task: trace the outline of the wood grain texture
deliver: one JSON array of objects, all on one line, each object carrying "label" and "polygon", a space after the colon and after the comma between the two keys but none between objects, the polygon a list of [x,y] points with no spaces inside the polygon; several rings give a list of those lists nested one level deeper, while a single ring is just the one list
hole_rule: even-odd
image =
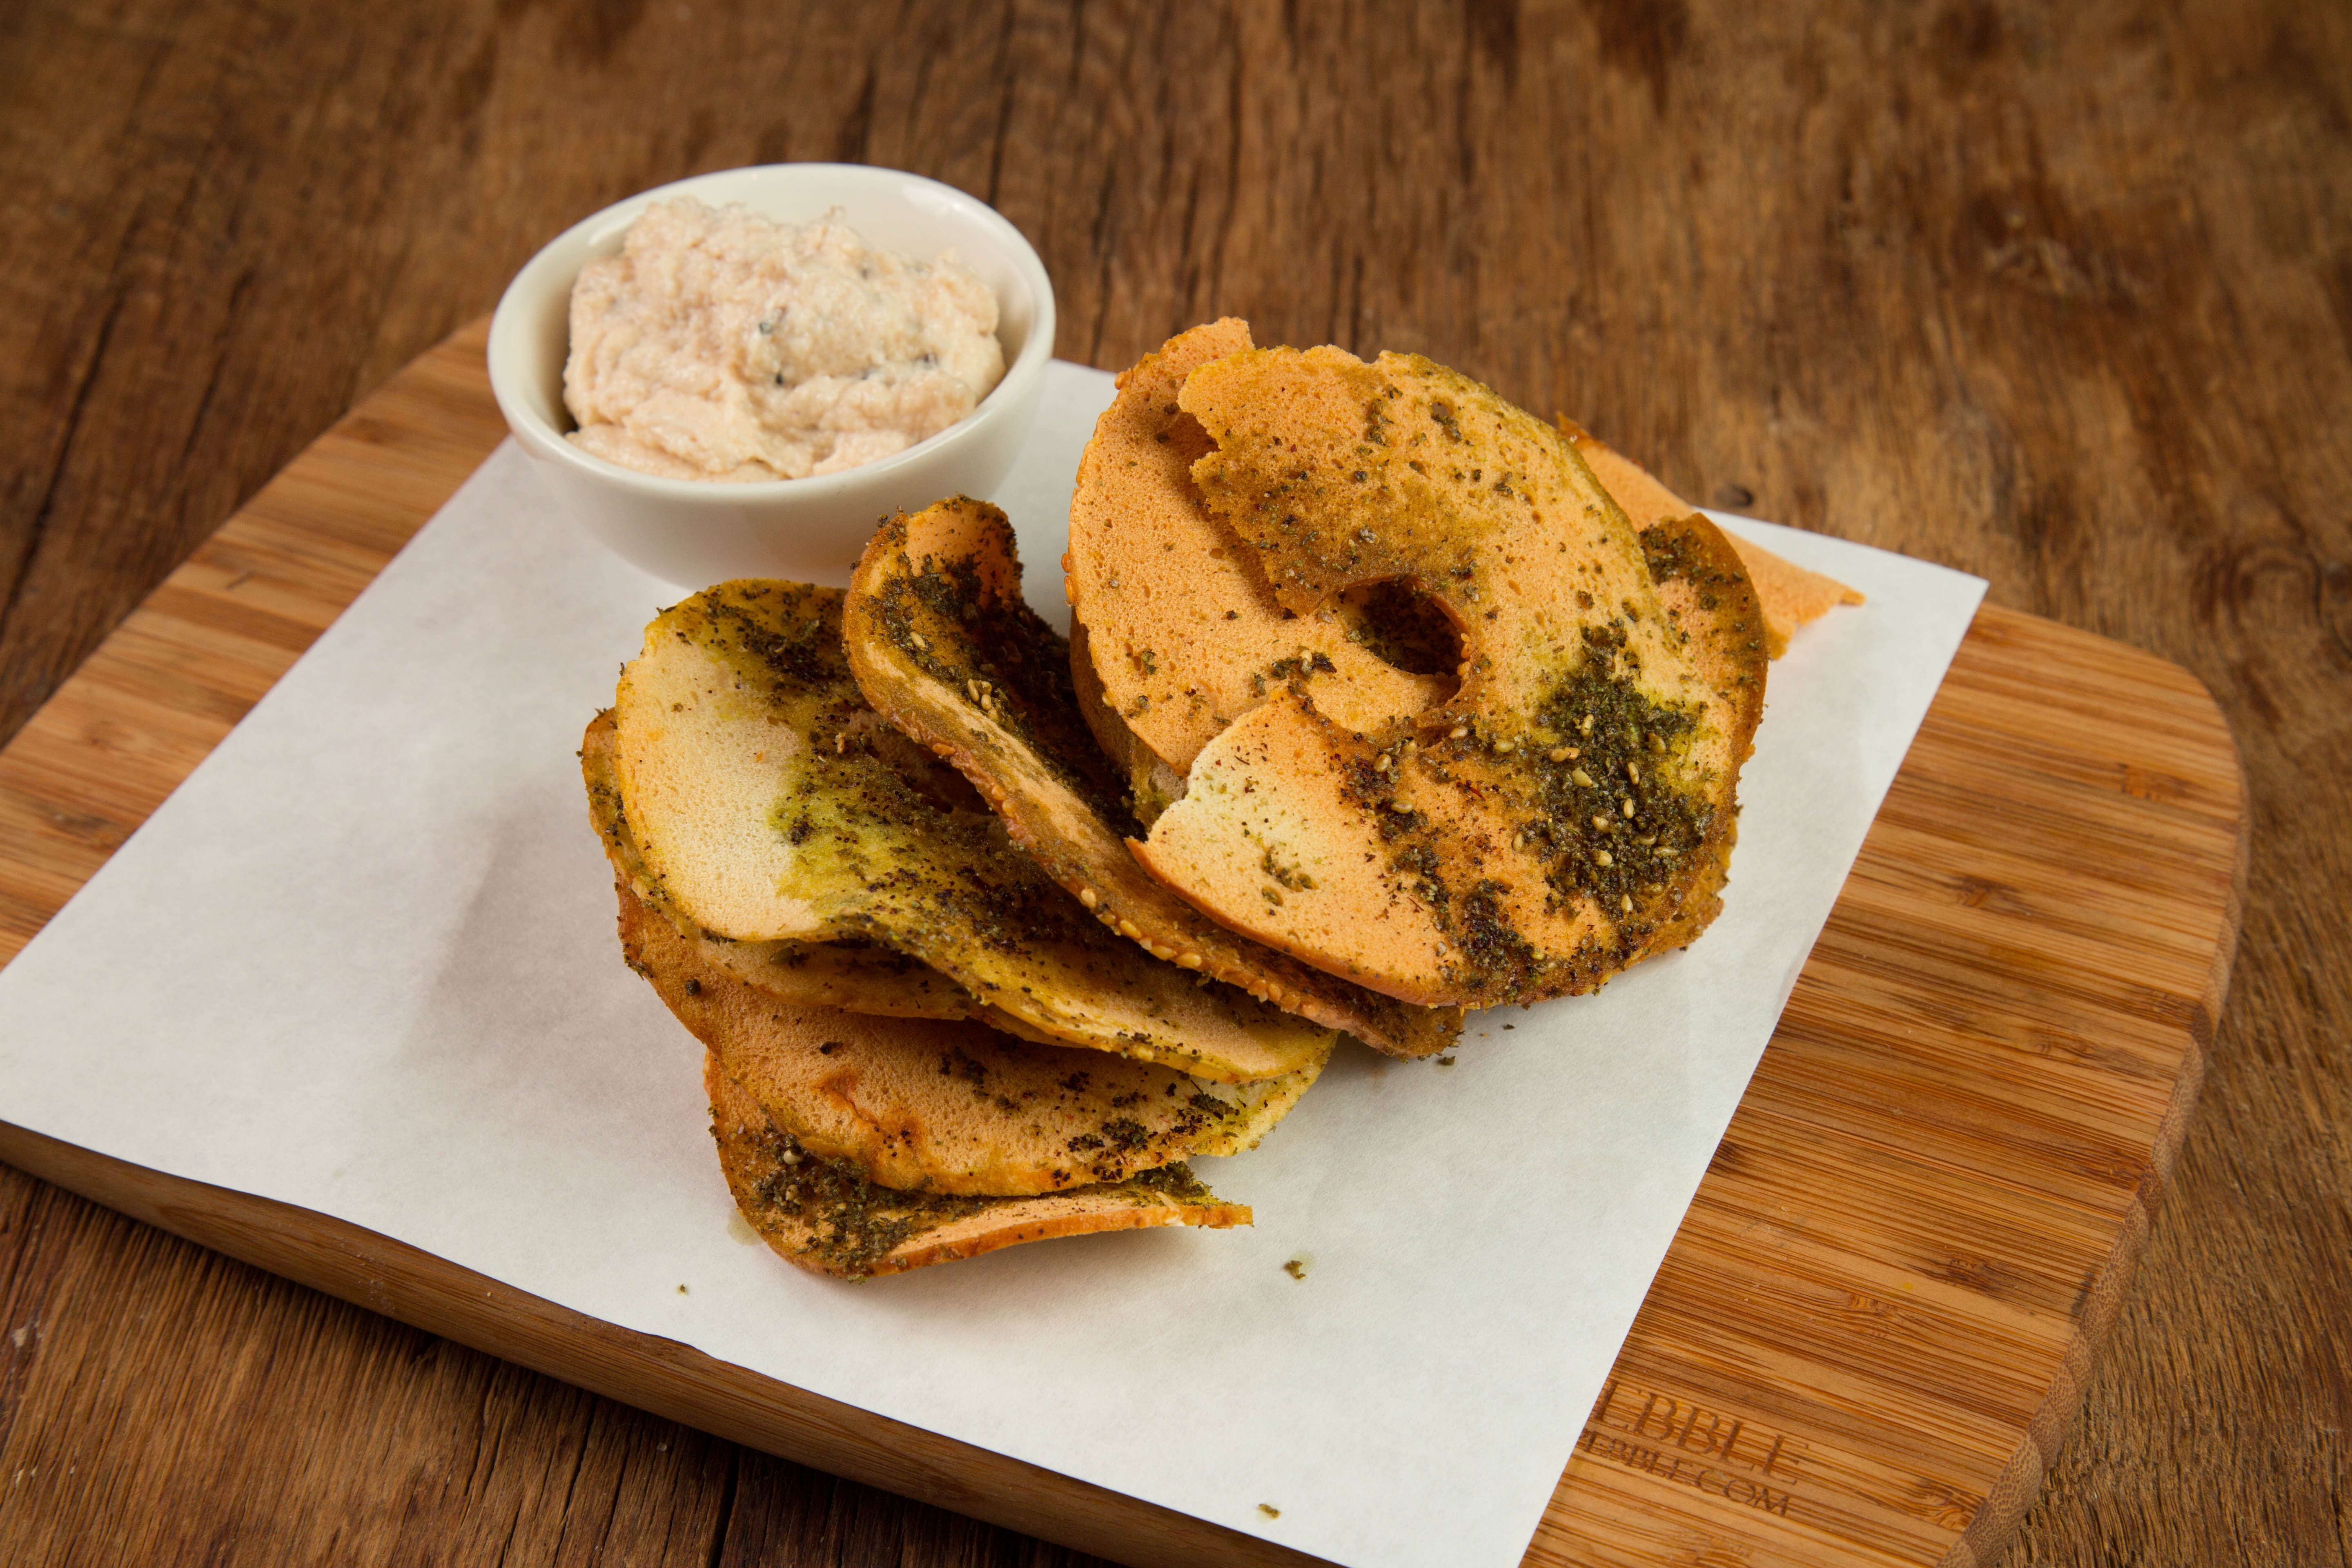
[{"label": "wood grain texture", "polygon": [[[1994,609],[1970,629],[1531,1545],[1529,1561],[1664,1568],[1693,1542],[1750,1563],[1978,1563],[2005,1543],[2069,1422],[2177,1152],[2230,967],[2243,813],[2234,748],[2204,689],[2179,668],[2090,635]],[[268,686],[497,442],[478,322],[433,352],[327,434],[184,563],[0,753],[0,822],[104,821],[77,863],[0,856],[0,931],[37,929],[67,889],[155,805]],[[129,1215],[410,1323],[753,1447],[1128,1562],[1177,1564],[1298,1561],[1288,1552],[811,1396],[656,1340],[612,1329],[348,1225],[149,1172],[0,1125],[0,1158]],[[68,1517],[83,1496],[52,1470],[28,1517]],[[179,685],[158,690],[138,672],[177,665]]]},{"label": "wood grain texture", "polygon": [[[368,387],[484,309],[530,248],[583,211],[661,178],[768,157],[859,156],[948,178],[998,203],[1040,247],[1062,296],[1064,354],[1111,366],[1214,310],[1251,314],[1264,337],[1418,349],[1583,420],[1690,494],[1983,572],[1998,604],[2055,616],[2184,663],[2218,696],[2245,757],[2255,828],[2242,961],[2172,1186],[2076,1424],[2009,1553],[2012,1563],[2315,1562],[2352,1559],[2352,947],[2341,910],[2352,828],[2352,16],[2337,6],[2094,0],[2058,11],[1988,1],[1759,8],[1640,0],[1215,8],[1031,3],[838,8],[813,37],[814,6],[386,1],[365,7],[233,7],[210,0],[23,5],[0,37],[0,736],[12,731],[194,545]],[[79,1524],[178,1544],[153,1559],[270,1560],[264,1519],[404,1520],[405,1560],[461,1557],[520,1506],[592,1517],[630,1471],[701,1485],[646,1443],[587,1444],[646,1418],[444,1346],[463,1374],[408,1376],[418,1338],[0,1172],[0,1440],[110,1471]],[[743,1457],[725,1552],[754,1537],[784,1561],[1011,1562],[1039,1549]],[[291,1479],[250,1495],[222,1484],[233,1453],[183,1439],[235,1428]],[[585,1560],[667,1554],[625,1509],[564,1548]],[[37,824],[59,874],[110,831],[95,815]],[[511,1419],[470,1447],[492,1373]],[[593,1451],[562,1497],[517,1489]],[[257,1357],[278,1402],[237,1405]]]}]

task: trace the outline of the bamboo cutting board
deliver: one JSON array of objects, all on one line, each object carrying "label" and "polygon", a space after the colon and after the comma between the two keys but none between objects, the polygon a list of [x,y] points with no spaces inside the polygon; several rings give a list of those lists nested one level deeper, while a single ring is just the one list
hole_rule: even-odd
[{"label": "bamboo cutting board", "polygon": [[[1528,1563],[1637,1568],[1987,1563],[2033,1497],[2117,1307],[2193,1104],[2234,944],[2244,822],[2236,752],[2203,688],[2170,663],[2058,625],[1988,605],[1963,644],[1653,1288],[1528,1553]],[[0,753],[0,961],[10,958],[223,736],[484,458],[504,432],[488,391],[480,322],[426,354],[315,444],[172,575]],[[1130,1563],[1301,1563],[1297,1554],[804,1394],[667,1342],[612,1328],[337,1220],[142,1169],[0,1123],[0,1159],[153,1224],[389,1315],[758,1447]]]}]

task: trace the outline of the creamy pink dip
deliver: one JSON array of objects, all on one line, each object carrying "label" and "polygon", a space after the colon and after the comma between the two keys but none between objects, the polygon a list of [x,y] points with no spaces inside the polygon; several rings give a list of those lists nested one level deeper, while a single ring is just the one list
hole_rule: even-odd
[{"label": "creamy pink dip", "polygon": [[572,293],[564,399],[579,426],[568,438],[591,454],[646,473],[678,479],[749,483],[835,472],[887,458],[966,416],[1004,374],[995,296],[949,251],[929,264],[870,247],[835,213],[800,227],[777,223],[736,205],[715,209],[689,198],[649,206],[633,224],[619,253],[583,268]]}]

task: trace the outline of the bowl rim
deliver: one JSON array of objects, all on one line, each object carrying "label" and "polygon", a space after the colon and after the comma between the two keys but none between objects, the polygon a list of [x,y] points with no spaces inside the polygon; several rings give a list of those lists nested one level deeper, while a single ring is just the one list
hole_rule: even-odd
[{"label": "bowl rim", "polygon": [[[972,438],[983,425],[1017,408],[1024,384],[1040,377],[1052,356],[1057,317],[1054,290],[1043,261],[1024,235],[995,207],[960,188],[913,172],[867,164],[805,162],[749,165],[697,174],[641,191],[580,218],[538,248],[509,280],[494,312],[485,353],[493,395],[512,433],[536,458],[566,465],[587,479],[657,502],[735,508],[844,497]],[[664,199],[694,195],[716,183],[761,174],[797,177],[805,174],[928,188],[965,211],[1002,242],[1005,257],[1032,288],[1033,317],[1025,341],[994,387],[962,419],[896,454],[830,474],[746,482],[681,479],[643,473],[587,453],[570,441],[514,389],[509,363],[529,358],[521,345],[525,293],[538,294],[558,253]],[[567,299],[579,267],[561,285]]]}]

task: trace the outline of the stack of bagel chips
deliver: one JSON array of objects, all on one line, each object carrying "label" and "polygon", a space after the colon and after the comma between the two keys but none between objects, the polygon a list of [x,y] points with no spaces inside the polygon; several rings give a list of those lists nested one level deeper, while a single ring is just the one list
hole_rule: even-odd
[{"label": "stack of bagel chips", "polygon": [[1066,570],[1089,722],[1125,771],[1150,832],[1132,850],[1151,875],[1220,923],[1317,968],[1412,1004],[1482,1007],[1590,992],[1630,964],[1691,942],[1718,912],[1736,832],[1738,776],[1761,715],[1771,621],[1738,546],[1623,459],[1606,455],[1650,487],[1639,526],[1579,450],[1606,451],[1573,427],[1546,425],[1468,378],[1417,356],[1253,347],[1245,322],[1227,319],[1182,334],[1126,374],[1080,468]]},{"label": "stack of bagel chips", "polygon": [[1251,1147],[1321,1071],[1336,1032],[1160,962],[1100,924],[1043,875],[967,784],[866,707],[843,656],[839,589],[740,581],[708,589],[659,616],[582,748],[592,816],[614,868],[625,954],[704,1047],[723,1167],[743,1213],[778,1251],[803,1266],[847,1278],[886,1273],[1050,1236],[1168,1224],[1245,1224],[1248,1211],[1218,1202],[1191,1177],[1184,1158]]},{"label": "stack of bagel chips", "polygon": [[[1576,992],[1704,927],[1726,873],[1737,773],[1761,704],[1766,614],[1734,549],[1667,491],[1573,426],[1549,427],[1428,362],[1252,350],[1243,323],[1224,321],[1181,336],[1124,376],[1081,467],[1066,572],[1076,627],[1066,644],[1024,603],[1011,525],[996,508],[959,497],[883,524],[846,591],[776,581],[722,583],[659,615],[581,750],[592,818],[614,871],[624,955],[702,1045],[720,1165],[740,1212],[782,1257],[822,1274],[863,1279],[1057,1236],[1174,1224],[1224,1228],[1252,1216],[1206,1191],[1183,1162],[1252,1147],[1316,1080],[1339,1032],[1396,1057],[1429,1057],[1458,1036],[1465,1007]],[[1640,530],[1593,476],[1579,447],[1643,482]]]}]

